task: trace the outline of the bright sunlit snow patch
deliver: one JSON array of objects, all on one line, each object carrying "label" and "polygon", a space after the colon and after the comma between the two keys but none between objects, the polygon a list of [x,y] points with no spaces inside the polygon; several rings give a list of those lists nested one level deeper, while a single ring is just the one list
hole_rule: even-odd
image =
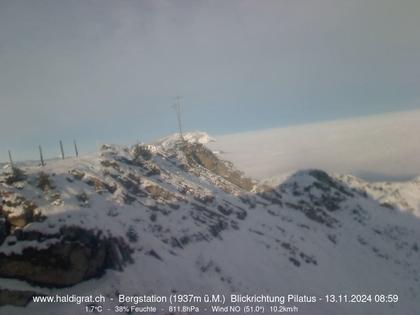
[{"label": "bright sunlit snow patch", "polygon": [[[207,133],[198,131],[194,131],[196,132],[190,132],[183,134],[183,140],[189,143],[194,143],[207,144],[215,141],[214,139],[210,137]],[[157,146],[161,146],[163,148],[169,149],[174,147],[180,141],[180,137],[179,133],[175,133],[159,140],[153,143],[153,144]]]}]

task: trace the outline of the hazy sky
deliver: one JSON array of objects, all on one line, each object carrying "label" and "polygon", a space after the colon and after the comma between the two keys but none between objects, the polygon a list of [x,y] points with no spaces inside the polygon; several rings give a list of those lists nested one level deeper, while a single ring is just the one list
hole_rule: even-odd
[{"label": "hazy sky", "polygon": [[35,157],[37,144],[43,144],[47,155],[57,154],[57,141],[62,138],[70,151],[70,141],[77,138],[83,150],[92,149],[100,142],[130,143],[138,139],[146,141],[176,131],[175,116],[171,107],[173,97],[178,94],[183,95],[185,128],[191,130],[199,129],[214,134],[221,134],[401,110],[420,108],[420,0],[322,0],[186,1],[72,0],[66,1],[48,0],[0,0],[0,159],[5,159],[8,147],[13,150],[16,159]]}]

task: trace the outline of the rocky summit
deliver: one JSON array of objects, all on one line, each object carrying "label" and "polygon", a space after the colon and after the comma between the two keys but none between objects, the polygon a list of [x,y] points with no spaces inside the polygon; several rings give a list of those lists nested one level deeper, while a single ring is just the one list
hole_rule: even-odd
[{"label": "rocky summit", "polygon": [[103,145],[98,153],[62,160],[51,160],[44,166],[28,163],[4,170],[0,178],[0,311],[9,314],[23,314],[23,309],[34,314],[75,314],[80,313],[80,305],[47,305],[31,303],[33,295],[68,294],[99,294],[114,298],[120,293],[128,295],[183,293],[297,294],[311,296],[345,293],[399,294],[401,302],[396,304],[324,304],[301,308],[301,314],[415,314],[420,308],[420,220],[413,209],[420,203],[420,186],[410,185],[419,197],[405,198],[392,183],[386,185],[370,184],[351,176],[330,174],[320,170],[306,170],[285,176],[275,182],[260,183],[249,178],[205,145],[213,139],[202,133],[186,134],[182,142],[177,135],[149,144],[140,144],[130,147]]}]

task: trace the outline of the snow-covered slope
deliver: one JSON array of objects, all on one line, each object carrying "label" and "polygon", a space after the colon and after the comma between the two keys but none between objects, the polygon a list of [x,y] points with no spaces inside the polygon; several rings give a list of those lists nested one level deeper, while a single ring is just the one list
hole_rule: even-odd
[{"label": "snow-covered slope", "polygon": [[[195,132],[189,132],[185,134],[183,134],[183,140],[189,143],[194,143],[207,144],[211,142],[212,142],[216,141],[208,135],[208,134],[204,132],[197,131]],[[173,149],[180,141],[180,135],[181,134],[177,133],[176,134],[170,135],[164,138],[158,140],[153,143],[153,145],[160,147],[163,149]]]},{"label": "snow-covered slope", "polygon": [[[409,210],[402,202],[391,208],[377,196],[361,188],[361,182],[352,177],[339,177],[316,170],[303,171],[288,175],[271,187],[245,178],[231,163],[221,160],[196,139],[169,146],[167,140],[149,145],[138,145],[131,148],[105,145],[98,154],[60,161],[52,161],[42,168],[36,165],[26,165],[20,174],[5,174],[1,179],[0,193],[3,201],[0,230],[0,276],[0,292],[7,290],[50,295],[61,294],[103,294],[109,298],[103,307],[112,309],[117,303],[110,301],[118,292],[131,295],[185,293],[206,294],[301,294],[312,295],[366,293],[399,295],[399,303],[332,304],[300,305],[300,314],[322,315],[335,314],[416,314],[420,308],[420,220],[404,210]],[[68,278],[62,283],[51,283],[51,277],[35,276],[28,268],[48,273],[52,268],[58,273],[65,271],[65,267],[50,259],[51,268],[43,269],[38,264],[45,261],[43,254],[55,257],[57,246],[77,252],[77,264],[70,263],[69,272],[81,278],[74,284]],[[75,304],[30,304],[23,308],[4,306],[0,308],[1,314],[83,314],[85,309]],[[408,205],[415,204],[414,192]],[[35,254],[37,260],[29,259],[28,254]],[[20,277],[13,277],[12,271],[19,273]],[[86,272],[80,273],[81,267],[86,267]]]},{"label": "snow-covered slope", "polygon": [[338,178],[350,186],[365,191],[370,196],[380,203],[389,207],[394,208],[411,213],[420,218],[420,178],[415,178],[414,180],[397,182],[366,182],[356,177],[348,175],[342,175]]},{"label": "snow-covered slope", "polygon": [[[420,178],[416,178],[412,180],[406,181],[368,182],[352,175],[330,174],[335,180],[341,181],[353,189],[360,191],[376,201],[383,206],[397,209],[401,211],[410,213],[420,218]],[[286,173],[286,174],[270,177],[260,182],[271,187],[276,187],[293,175],[293,173]]]}]

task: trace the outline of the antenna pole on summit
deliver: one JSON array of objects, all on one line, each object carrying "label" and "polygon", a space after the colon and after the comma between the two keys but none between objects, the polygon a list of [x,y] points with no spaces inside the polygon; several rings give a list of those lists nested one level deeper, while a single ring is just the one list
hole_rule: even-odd
[{"label": "antenna pole on summit", "polygon": [[181,106],[180,102],[181,98],[182,97],[178,96],[175,99],[175,101],[174,108],[176,112],[178,125],[180,134],[181,141],[185,141],[184,140],[182,129],[181,111]]},{"label": "antenna pole on summit", "polygon": [[8,150],[9,160],[10,166],[12,170],[13,173],[15,170],[14,161],[13,163],[12,155],[10,150]]}]

